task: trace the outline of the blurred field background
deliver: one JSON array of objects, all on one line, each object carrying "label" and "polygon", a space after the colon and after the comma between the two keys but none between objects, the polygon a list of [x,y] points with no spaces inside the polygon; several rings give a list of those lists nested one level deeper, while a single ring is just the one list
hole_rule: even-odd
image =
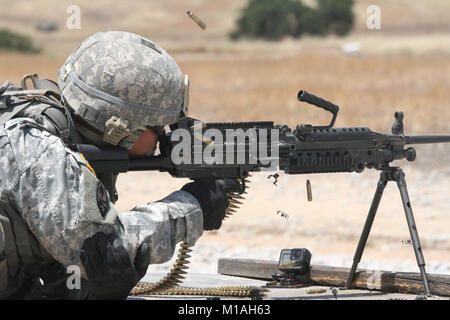
[{"label": "blurred field background", "polygon": [[[79,42],[97,31],[122,30],[138,33],[157,42],[174,56],[184,73],[188,73],[191,81],[191,115],[206,121],[245,121],[270,120],[291,126],[301,123],[324,124],[329,122],[329,114],[295,100],[298,90],[303,89],[332,101],[341,107],[336,126],[366,126],[376,131],[390,132],[395,110],[405,111],[405,130],[407,134],[450,133],[450,0],[356,0],[354,10],[356,17],[355,29],[346,37],[286,39],[280,42],[250,41],[231,42],[227,34],[234,29],[234,22],[245,4],[246,0],[212,1],[203,0],[179,1],[138,1],[86,0],[70,1],[63,0],[15,1],[0,0],[0,28],[7,28],[28,35],[43,51],[38,55],[0,51],[0,79],[19,82],[23,74],[37,72],[40,76],[56,79],[56,71]],[[257,258],[277,260],[281,248],[306,247],[310,249],[315,263],[349,267],[379,176],[377,172],[349,175],[291,176],[281,175],[279,187],[274,187],[264,174],[255,175],[247,200],[238,214],[225,222],[219,231],[207,233],[200,239],[192,268],[201,271],[214,271],[217,257]],[[450,236],[449,147],[442,146],[418,146],[418,161],[405,166],[414,211],[426,259],[433,272],[450,273]],[[370,268],[417,271],[412,246],[402,244],[409,236],[397,188],[393,185],[387,188],[361,265]],[[120,199],[117,205],[120,210],[127,210],[140,203],[157,200],[183,185],[187,181],[172,179],[161,173],[128,173],[119,178]],[[71,3],[81,7],[81,30],[66,29],[67,8]],[[374,4],[381,8],[381,30],[367,30],[367,7]],[[37,31],[35,25],[47,19],[56,22],[60,29],[51,33]],[[185,15],[190,9],[206,23],[207,29],[203,31]],[[308,177],[313,183],[314,202],[306,202],[305,182]],[[349,44],[357,44],[361,49],[347,54],[343,48]],[[276,214],[280,209],[290,217],[285,219]]]}]

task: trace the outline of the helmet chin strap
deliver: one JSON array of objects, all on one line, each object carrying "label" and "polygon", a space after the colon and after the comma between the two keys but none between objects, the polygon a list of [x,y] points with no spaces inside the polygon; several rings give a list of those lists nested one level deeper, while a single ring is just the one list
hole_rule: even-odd
[{"label": "helmet chin strap", "polygon": [[110,146],[112,145],[102,140],[102,138],[96,133],[82,124],[77,118],[75,121],[76,126],[75,126],[80,135],[94,145],[102,147]]},{"label": "helmet chin strap", "polygon": [[[132,148],[138,138],[139,134],[132,133],[128,135],[124,138],[120,140],[116,145],[112,143],[104,140],[104,135],[99,130],[92,126],[83,119],[78,116],[73,117],[76,129],[84,139],[93,144],[100,147],[104,147],[119,146],[128,150]],[[154,149],[149,155],[153,154],[155,151]],[[141,130],[141,134],[145,131]]]}]

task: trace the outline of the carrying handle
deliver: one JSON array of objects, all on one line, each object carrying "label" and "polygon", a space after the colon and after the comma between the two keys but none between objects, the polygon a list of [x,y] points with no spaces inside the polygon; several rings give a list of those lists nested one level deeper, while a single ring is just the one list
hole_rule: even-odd
[{"label": "carrying handle", "polygon": [[321,108],[333,114],[333,118],[328,126],[319,126],[313,128],[325,129],[329,129],[333,127],[337,117],[337,114],[339,110],[339,106],[336,105],[324,99],[311,94],[304,90],[300,90],[297,96],[298,101],[306,102],[313,105]]}]

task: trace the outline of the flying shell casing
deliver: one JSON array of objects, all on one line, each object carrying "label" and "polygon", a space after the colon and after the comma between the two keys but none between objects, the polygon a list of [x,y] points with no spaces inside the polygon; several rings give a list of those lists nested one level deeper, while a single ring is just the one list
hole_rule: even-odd
[{"label": "flying shell casing", "polygon": [[312,202],[312,189],[311,185],[310,180],[307,180],[306,183],[307,195],[308,201]]},{"label": "flying shell casing", "polygon": [[186,11],[187,14],[198,26],[204,30],[206,29],[206,24],[202,21],[201,21],[199,17],[198,17],[192,12],[190,11]]},{"label": "flying shell casing", "polygon": [[320,288],[313,288],[311,289],[307,289],[306,293],[309,294],[319,294],[324,293],[328,290]]}]

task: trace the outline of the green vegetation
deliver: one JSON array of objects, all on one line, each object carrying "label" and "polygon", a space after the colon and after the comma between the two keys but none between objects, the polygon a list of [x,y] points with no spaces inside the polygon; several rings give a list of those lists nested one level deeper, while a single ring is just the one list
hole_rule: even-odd
[{"label": "green vegetation", "polygon": [[320,16],[320,20],[323,25],[324,29],[329,33],[333,33],[338,35],[343,36],[347,35],[353,27],[354,21],[354,15],[352,11],[354,0],[317,0],[318,4],[318,9]]},{"label": "green vegetation", "polygon": [[278,40],[286,36],[290,36],[298,38],[305,34],[324,36],[328,34],[336,34],[340,36],[344,36],[350,32],[354,23],[354,15],[352,11],[354,0],[317,0],[317,7],[313,8],[305,5],[299,0],[249,0],[248,4],[237,21],[237,30],[231,33],[230,37],[235,40],[242,37],[251,38],[262,38],[268,40]]},{"label": "green vegetation", "polygon": [[39,53],[40,49],[35,47],[30,38],[10,31],[5,29],[0,29],[0,50],[12,50],[21,52],[32,53]]}]

